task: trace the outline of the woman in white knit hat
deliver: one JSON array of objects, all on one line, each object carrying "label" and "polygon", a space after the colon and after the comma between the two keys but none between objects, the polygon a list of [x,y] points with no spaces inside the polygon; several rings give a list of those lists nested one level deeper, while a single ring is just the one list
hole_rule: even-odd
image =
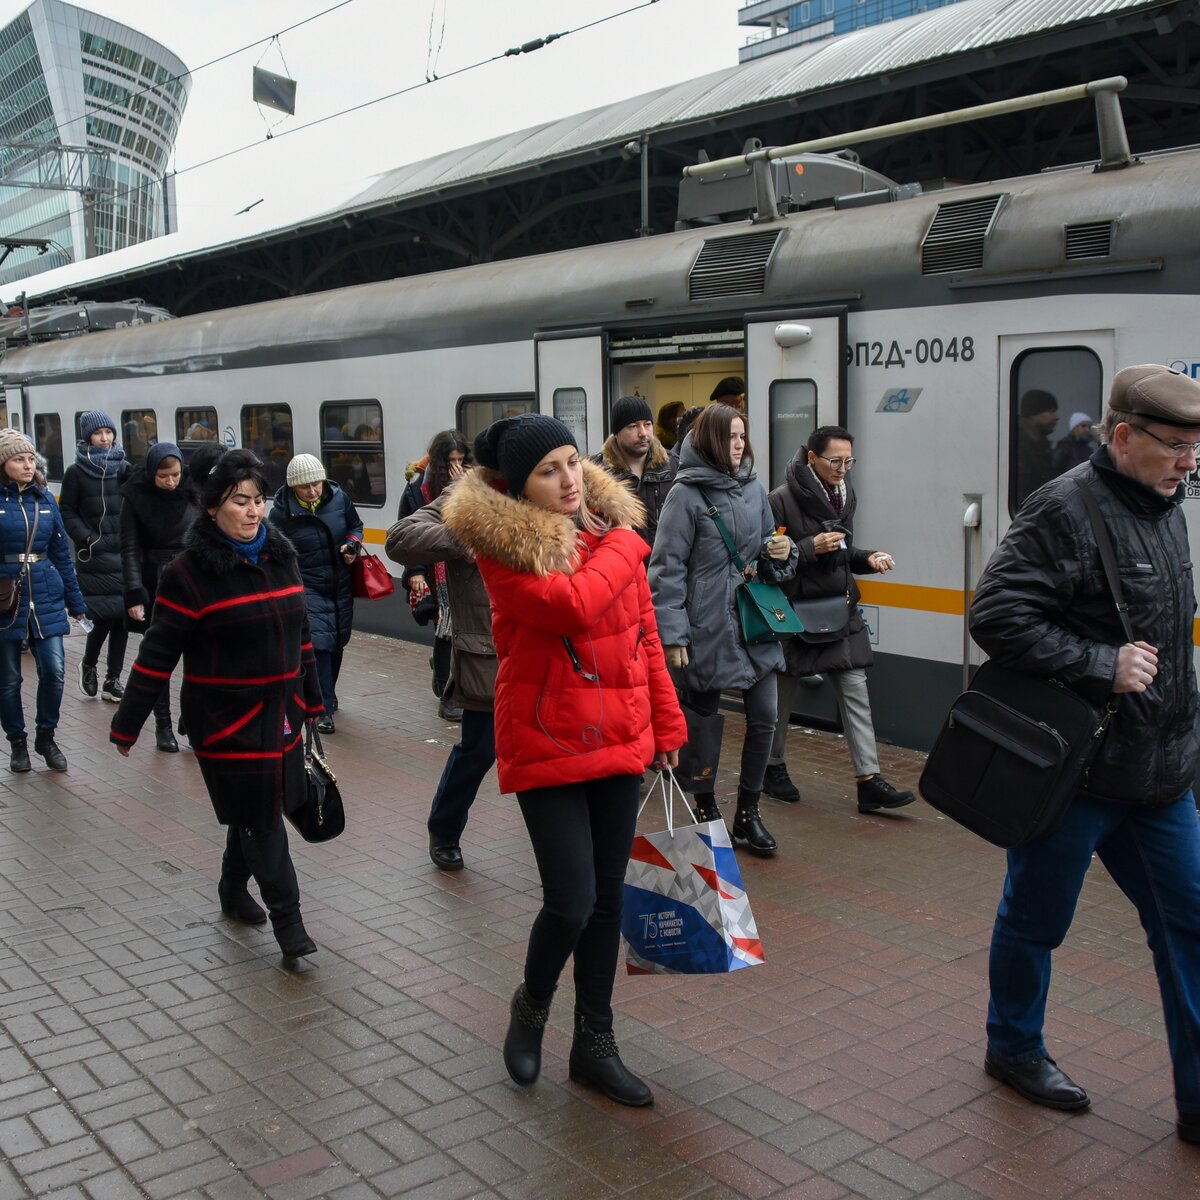
[{"label": "woman in white knit hat", "polygon": [[334,715],[338,707],[336,689],[344,648],[351,636],[354,604],[350,567],[362,549],[363,523],[349,495],[327,477],[323,462],[311,454],[297,454],[288,465],[285,484],[275,495],[269,519],[294,545],[302,578],[315,658],[325,710],[316,727],[323,733],[335,732]]},{"label": "woman in white knit hat", "polygon": [[[66,771],[68,763],[55,741],[64,683],[63,635],[69,631],[67,612],[76,617],[84,616],[87,606],[76,579],[68,539],[57,504],[47,487],[43,463],[28,438],[13,428],[0,429],[0,585],[16,584],[9,605],[0,594],[0,721],[11,748],[10,769],[17,773],[31,770],[21,692],[21,642],[27,640],[38,671],[34,748],[52,770]],[[1,594],[10,587],[0,586]]]}]

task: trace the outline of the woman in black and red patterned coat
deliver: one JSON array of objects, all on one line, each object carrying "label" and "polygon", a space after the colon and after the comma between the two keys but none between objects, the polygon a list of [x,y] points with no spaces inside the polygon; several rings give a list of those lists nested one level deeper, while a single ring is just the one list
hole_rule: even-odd
[{"label": "woman in black and red patterned coat", "polygon": [[184,549],[160,575],[153,615],[112,725],[111,739],[126,756],[180,658],[184,659],[180,708],[219,822],[229,827],[218,892],[224,913],[246,923],[263,924],[267,916],[246,889],[252,875],[258,884],[282,952],[288,958],[317,951],[302,922],[297,881],[282,820],[283,813],[298,806],[306,794],[303,761],[305,724],[323,711],[305,609],[304,590],[292,545],[264,520],[265,484],[261,463],[251,451],[234,450],[221,457],[202,487],[200,513],[187,536]]}]

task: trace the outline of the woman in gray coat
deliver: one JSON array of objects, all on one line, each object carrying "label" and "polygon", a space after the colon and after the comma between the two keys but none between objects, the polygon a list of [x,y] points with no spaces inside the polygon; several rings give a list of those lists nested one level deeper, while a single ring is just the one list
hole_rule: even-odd
[{"label": "woman in gray coat", "polygon": [[[777,642],[748,646],[742,641],[734,594],[742,580],[708,505],[717,511],[744,562],[756,566],[759,579],[778,583],[793,577],[798,552],[788,537],[777,536],[766,493],[756,476],[744,416],[729,406],[717,404],[707,408],[695,422],[681,450],[679,472],[664,505],[649,565],[649,579],[667,664],[682,671],[686,703],[701,713],[716,713],[722,689],[741,690],[747,719],[732,837],[760,855],[772,855],[778,846],[761,819],[758,804],[774,731],[777,707],[775,673],[784,667],[783,653]],[[702,821],[721,819],[714,792],[695,795]]]}]

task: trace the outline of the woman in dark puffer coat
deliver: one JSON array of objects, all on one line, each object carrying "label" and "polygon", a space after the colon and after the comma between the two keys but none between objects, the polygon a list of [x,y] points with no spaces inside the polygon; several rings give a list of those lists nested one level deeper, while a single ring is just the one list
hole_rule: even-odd
[{"label": "woman in dark puffer coat", "polygon": [[94,627],[87,637],[79,669],[80,692],[91,699],[97,695],[97,663],[106,639],[108,646],[102,698],[117,703],[124,694],[120,683],[127,643],[120,548],[120,528],[123,499],[120,489],[132,470],[117,439],[116,422],[102,410],[83,413],[79,419],[81,438],[77,445],[75,463],[65,470],[58,503],[67,533],[74,545],[76,574]]},{"label": "woman in dark puffer coat", "polygon": [[321,460],[307,453],[294,456],[287,469],[287,483],[276,492],[269,520],[287,536],[296,549],[300,573],[305,585],[305,599],[325,711],[317,727],[321,733],[334,733],[333,713],[338,709],[336,690],[344,649],[351,636],[354,605],[351,566],[362,549],[363,523],[349,495],[327,477]]},{"label": "woman in dark puffer coat", "polygon": [[[183,480],[182,453],[176,445],[160,441],[148,450],[144,471],[137,471],[122,487],[121,550],[123,581],[123,598],[130,631],[143,633],[149,628],[159,578],[165,567],[182,551],[187,532],[199,510],[191,488]],[[178,745],[173,732],[169,686],[162,689],[155,704],[156,748],[166,752],[178,752]]]}]

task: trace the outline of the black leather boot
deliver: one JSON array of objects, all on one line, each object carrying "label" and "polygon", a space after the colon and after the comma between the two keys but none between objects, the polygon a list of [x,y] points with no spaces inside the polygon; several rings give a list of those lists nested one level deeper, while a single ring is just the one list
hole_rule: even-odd
[{"label": "black leather boot", "polygon": [[65,756],[55,742],[53,731],[38,731],[35,736],[34,748],[36,753],[42,756],[51,770],[58,771],[65,771],[69,768]]},{"label": "black leather boot", "polygon": [[714,793],[708,793],[695,793],[694,798],[697,817],[699,822],[706,822],[723,820]]},{"label": "black leather boot", "polygon": [[170,717],[165,720],[156,721],[155,739],[157,749],[169,753],[179,753],[179,747],[173,732]]},{"label": "black leather boot", "polygon": [[291,959],[313,955],[318,951],[317,945],[308,934],[302,923],[298,922],[283,929],[275,929],[275,936],[283,956]]},{"label": "black leather boot", "polygon": [[573,1081],[594,1087],[611,1100],[625,1105],[639,1107],[653,1103],[653,1094],[646,1083],[629,1071],[620,1058],[615,1038],[610,1029],[596,1029],[582,1013],[575,1016],[576,1027],[569,1060],[569,1078]]},{"label": "black leather boot", "polygon": [[523,981],[514,993],[510,1006],[510,1021],[503,1048],[504,1063],[511,1079],[520,1086],[531,1086],[540,1075],[542,1038],[549,1011],[549,1004],[539,1008],[530,998]]},{"label": "black leather boot", "polygon": [[744,841],[752,853],[761,856],[771,856],[777,851],[777,843],[764,824],[759,813],[759,793],[739,787],[737,809],[731,829],[732,840],[735,844]]},{"label": "black leather boot", "polygon": [[249,893],[245,882],[238,886],[228,881],[223,877],[218,884],[218,894],[222,911],[225,915],[245,924],[258,925],[266,923],[267,913],[253,898]]},{"label": "black leather boot", "polygon": [[15,773],[25,773],[31,771],[31,764],[28,752],[27,738],[22,737],[11,741],[10,762],[10,770]]}]

